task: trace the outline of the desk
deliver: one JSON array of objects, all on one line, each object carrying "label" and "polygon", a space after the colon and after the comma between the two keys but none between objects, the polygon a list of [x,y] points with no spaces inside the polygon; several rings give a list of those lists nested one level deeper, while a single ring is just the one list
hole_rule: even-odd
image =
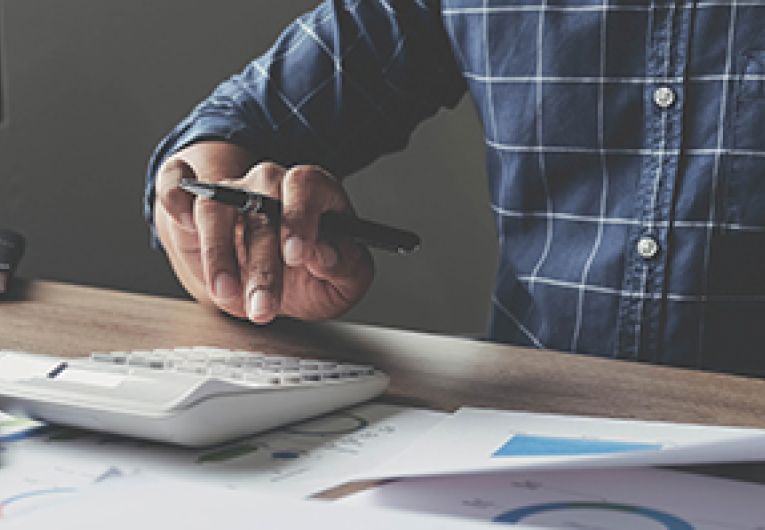
[{"label": "desk", "polygon": [[[373,364],[391,375],[391,386],[383,399],[395,403],[451,411],[463,405],[559,413],[765,428],[765,380],[514,347],[451,337],[339,322],[307,323],[283,319],[263,328],[231,318],[193,302],[43,281],[21,282],[6,300],[0,301],[0,348],[69,356],[85,355],[93,351],[147,349],[188,345],[208,345],[239,349],[268,349],[276,353],[332,358]],[[765,482],[765,466],[714,466],[712,472]]]}]

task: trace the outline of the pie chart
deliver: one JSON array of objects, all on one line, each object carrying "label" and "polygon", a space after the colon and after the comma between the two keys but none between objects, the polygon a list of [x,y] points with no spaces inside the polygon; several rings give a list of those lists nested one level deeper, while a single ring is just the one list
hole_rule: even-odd
[{"label": "pie chart", "polygon": [[609,528],[647,528],[661,530],[695,530],[691,524],[674,515],[652,508],[626,504],[619,504],[603,502],[555,502],[525,506],[503,513],[493,518],[494,522],[511,524],[520,523],[536,523],[551,526],[569,526],[575,523],[577,528],[602,528],[604,524]]}]

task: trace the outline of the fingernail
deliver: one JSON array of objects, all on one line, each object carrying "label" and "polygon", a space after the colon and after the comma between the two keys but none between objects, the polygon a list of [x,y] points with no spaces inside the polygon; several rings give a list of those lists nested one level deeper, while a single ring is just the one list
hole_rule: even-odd
[{"label": "fingernail", "polygon": [[271,311],[272,306],[271,301],[271,297],[267,291],[259,290],[253,293],[250,303],[250,309],[249,318],[254,319],[269,314]]},{"label": "fingernail", "polygon": [[229,299],[234,297],[238,291],[238,283],[234,277],[234,276],[227,272],[221,272],[216,277],[214,281],[214,294],[217,299]]},{"label": "fingernail", "polygon": [[336,251],[332,248],[327,246],[322,245],[320,248],[319,255],[321,263],[324,268],[332,268],[337,264],[338,260],[338,255]]},{"label": "fingernail", "polygon": [[301,264],[303,260],[304,249],[305,245],[302,239],[296,236],[292,236],[286,240],[284,250],[284,259],[287,264],[288,265],[292,266]]},{"label": "fingernail", "polygon": [[180,222],[183,227],[191,231],[195,230],[195,226],[192,214],[185,212],[180,214],[179,219],[180,217]]}]

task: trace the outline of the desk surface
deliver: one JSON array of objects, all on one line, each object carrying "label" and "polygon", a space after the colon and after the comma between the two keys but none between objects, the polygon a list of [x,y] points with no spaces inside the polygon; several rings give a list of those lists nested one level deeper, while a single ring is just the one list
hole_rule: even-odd
[{"label": "desk surface", "polygon": [[0,348],[73,356],[99,351],[152,348],[199,344],[244,349],[269,349],[278,353],[312,355],[374,364],[391,375],[392,381],[386,400],[449,411],[465,405],[548,412],[712,424],[765,427],[765,380],[709,373],[569,354],[534,350],[463,339],[347,323],[307,323],[283,320],[263,328],[230,318],[193,302],[42,281],[21,283],[16,292],[0,303]]},{"label": "desk surface", "polygon": [[[332,322],[310,323],[282,320],[263,328],[234,319],[193,302],[49,282],[18,282],[16,290],[0,302],[0,348],[70,356],[86,355],[91,352],[196,345],[207,345],[244,349],[268,349],[276,353],[308,355],[370,363],[389,373],[392,383],[384,399],[403,404],[450,411],[464,405],[547,412],[765,428],[765,380],[717,374],[530,349],[364,325]],[[765,482],[765,465],[744,464],[696,469],[703,472]]]}]

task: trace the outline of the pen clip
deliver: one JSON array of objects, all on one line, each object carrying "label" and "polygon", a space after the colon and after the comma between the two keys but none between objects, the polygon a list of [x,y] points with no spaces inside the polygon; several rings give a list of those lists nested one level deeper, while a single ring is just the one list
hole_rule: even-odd
[{"label": "pen clip", "polygon": [[263,207],[263,199],[261,195],[251,193],[247,193],[247,199],[245,204],[238,208],[239,214],[246,215],[252,213],[262,213],[264,208]]}]

